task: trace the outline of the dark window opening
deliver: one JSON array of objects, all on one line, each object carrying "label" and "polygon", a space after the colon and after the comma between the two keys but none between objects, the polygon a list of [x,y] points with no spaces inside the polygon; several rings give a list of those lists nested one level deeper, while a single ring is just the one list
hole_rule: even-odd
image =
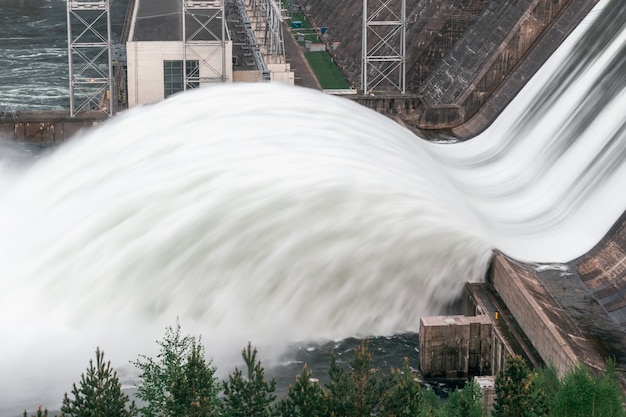
[{"label": "dark window opening", "polygon": [[[164,98],[184,90],[183,61],[179,61],[164,61]],[[199,61],[186,61],[187,88],[199,88]]]}]

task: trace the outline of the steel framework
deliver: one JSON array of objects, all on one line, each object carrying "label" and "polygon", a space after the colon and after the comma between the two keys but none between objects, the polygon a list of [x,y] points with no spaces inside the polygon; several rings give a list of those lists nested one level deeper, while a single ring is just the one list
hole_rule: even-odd
[{"label": "steel framework", "polygon": [[110,0],[67,0],[68,65],[69,69],[70,105],[70,116],[74,117],[77,113],[98,110],[112,115],[114,110],[114,103],[112,83],[111,35]]},{"label": "steel framework", "polygon": [[263,22],[257,25],[256,30],[257,38],[262,38],[262,42],[266,59],[269,58],[270,63],[285,63],[285,58],[284,43],[282,22],[283,22],[281,7],[277,4],[275,0],[247,0],[248,6],[257,22]]},{"label": "steel framework", "polygon": [[264,81],[269,81],[271,77],[270,72],[265,61],[263,53],[258,45],[252,24],[249,18],[244,0],[236,0],[237,8],[240,14],[241,20],[245,29],[247,39],[252,51],[253,57],[258,69],[262,72]]},{"label": "steel framework", "polygon": [[398,90],[403,94],[406,94],[406,0],[363,0],[362,51],[362,87],[364,94],[372,93],[376,88]]},{"label": "steel framework", "polygon": [[[195,88],[202,83],[213,82],[227,82],[226,59],[226,50],[227,32],[224,5],[223,0],[182,0],[182,22],[183,56],[184,89]],[[218,41],[221,47],[215,49],[208,55],[201,50],[203,46],[215,45]],[[221,68],[216,68],[211,62],[211,58],[221,52]],[[196,67],[188,67],[188,61],[196,61],[200,64]]]},{"label": "steel framework", "polygon": [[276,0],[276,2],[281,10],[284,17],[290,17],[292,16],[293,6],[293,0]]}]

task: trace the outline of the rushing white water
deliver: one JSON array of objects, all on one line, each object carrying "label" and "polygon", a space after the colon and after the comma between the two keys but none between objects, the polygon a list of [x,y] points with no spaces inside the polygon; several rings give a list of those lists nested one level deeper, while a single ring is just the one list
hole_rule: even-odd
[{"label": "rushing white water", "polygon": [[[348,101],[299,88],[260,84],[213,87],[183,94],[159,104],[130,111],[31,165],[4,184],[0,200],[1,262],[0,307],[2,336],[20,338],[1,347],[2,367],[17,375],[27,359],[46,384],[63,374],[52,361],[64,360],[65,379],[76,378],[97,344],[121,363],[152,347],[167,325],[180,316],[185,329],[203,333],[211,356],[236,355],[247,340],[279,347],[290,341],[415,331],[421,314],[435,312],[459,294],[465,281],[482,279],[490,254],[490,246],[471,225],[479,223],[436,161],[429,157],[420,141],[393,121]],[[14,379],[6,379],[2,391],[16,398]],[[36,357],[43,342],[47,353]]]},{"label": "rushing white water", "polygon": [[455,186],[483,218],[487,232],[500,250],[516,258],[529,261],[569,261],[583,254],[596,244],[626,208],[626,194],[622,192],[626,181],[626,39],[626,3],[618,1],[605,2],[599,5],[492,125],[480,136],[470,141],[431,149],[446,170]]},{"label": "rushing white water", "polygon": [[[0,158],[0,400],[0,412],[43,404],[54,408],[99,345],[118,368],[141,353],[154,354],[154,341],[179,316],[185,332],[200,334],[219,368],[231,362],[248,339],[268,350],[291,341],[416,331],[420,315],[436,313],[459,294],[465,281],[482,280],[493,246],[521,259],[566,261],[591,248],[626,207],[626,172],[620,164],[626,101],[624,79],[583,128],[568,134],[594,86],[603,86],[605,69],[624,53],[624,34],[619,34],[549,108],[537,112],[541,117],[526,121],[546,90],[560,87],[556,71],[573,53],[582,29],[551,61],[490,130],[467,144],[441,145],[424,142],[394,122],[349,101],[298,88],[263,84],[218,86],[181,94],[158,104],[129,111],[22,169]],[[607,162],[602,156],[611,154],[618,162]]]}]

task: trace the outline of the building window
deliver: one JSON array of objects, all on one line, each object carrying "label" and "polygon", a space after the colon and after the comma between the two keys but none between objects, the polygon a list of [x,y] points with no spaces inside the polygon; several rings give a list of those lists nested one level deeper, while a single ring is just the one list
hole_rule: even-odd
[{"label": "building window", "polygon": [[[175,61],[164,61],[164,97],[166,98],[176,93],[184,90],[183,61],[173,60]],[[188,81],[187,88],[195,88],[199,87],[199,61],[186,61],[186,73]]]}]

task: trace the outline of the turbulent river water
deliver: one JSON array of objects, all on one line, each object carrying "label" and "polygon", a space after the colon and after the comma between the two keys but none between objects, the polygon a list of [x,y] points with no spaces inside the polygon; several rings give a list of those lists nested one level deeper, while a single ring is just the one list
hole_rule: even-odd
[{"label": "turbulent river water", "polygon": [[[180,94],[158,104],[132,109],[53,151],[34,159],[26,149],[3,143],[0,158],[0,366],[0,415],[14,415],[42,404],[54,409],[99,345],[130,385],[134,370],[127,364],[139,354],[153,354],[165,327],[179,318],[185,333],[200,334],[219,371],[229,372],[247,340],[253,341],[270,366],[314,358],[313,352],[340,345],[350,338],[375,337],[381,353],[393,349],[384,341],[394,340],[399,357],[415,351],[410,341],[422,315],[438,313],[461,293],[464,282],[482,280],[494,247],[520,260],[556,263],[573,259],[592,247],[626,208],[625,123],[626,14],[621,0],[604,2],[588,18],[484,135],[467,142],[450,145],[425,142],[389,119],[344,99],[301,88],[267,84],[221,85]],[[3,76],[0,97],[11,88]]]}]

